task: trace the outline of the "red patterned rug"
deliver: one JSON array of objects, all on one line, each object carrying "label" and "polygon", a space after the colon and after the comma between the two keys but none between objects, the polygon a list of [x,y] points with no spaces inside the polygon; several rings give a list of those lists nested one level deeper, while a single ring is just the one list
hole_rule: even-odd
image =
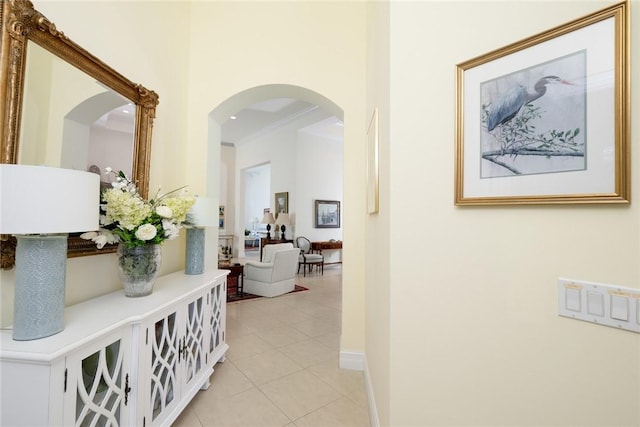
[{"label": "red patterned rug", "polygon": [[[235,278],[231,278],[228,280],[227,297],[227,303],[247,300],[259,298],[263,298],[260,296],[244,292],[243,296],[236,295],[236,291]],[[289,294],[308,290],[308,288],[296,285],[293,291],[289,292]]]}]

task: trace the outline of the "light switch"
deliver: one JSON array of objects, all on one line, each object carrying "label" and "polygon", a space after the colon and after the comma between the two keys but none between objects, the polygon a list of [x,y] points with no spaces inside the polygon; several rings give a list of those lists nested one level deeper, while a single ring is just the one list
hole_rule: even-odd
[{"label": "light switch", "polygon": [[565,317],[632,332],[640,334],[640,289],[565,278],[558,278],[557,287],[558,315]]},{"label": "light switch", "polygon": [[580,312],[581,310],[581,290],[571,287],[566,287],[566,296],[565,301],[566,309],[573,311]]},{"label": "light switch", "polygon": [[604,295],[599,292],[587,291],[587,310],[588,314],[594,315],[602,317],[604,316]]},{"label": "light switch", "polygon": [[629,320],[629,308],[628,299],[625,297],[617,295],[611,295],[611,318],[613,319],[627,321]]}]

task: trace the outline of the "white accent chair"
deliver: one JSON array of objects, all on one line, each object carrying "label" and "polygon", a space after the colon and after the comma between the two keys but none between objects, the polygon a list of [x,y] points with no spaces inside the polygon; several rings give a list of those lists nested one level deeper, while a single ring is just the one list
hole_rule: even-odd
[{"label": "white accent chair", "polygon": [[244,266],[244,290],[245,292],[266,297],[275,297],[293,291],[295,287],[295,281],[296,271],[300,249],[294,248],[292,243],[277,244],[269,245],[263,247],[263,262],[247,261]]}]

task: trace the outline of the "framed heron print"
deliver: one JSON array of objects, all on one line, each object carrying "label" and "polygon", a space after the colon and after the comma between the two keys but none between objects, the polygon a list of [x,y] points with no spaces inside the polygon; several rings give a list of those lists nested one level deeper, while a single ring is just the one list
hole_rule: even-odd
[{"label": "framed heron print", "polygon": [[455,205],[606,203],[628,203],[630,166],[629,151],[630,124],[629,109],[629,33],[628,3],[620,3],[566,24],[457,65]]}]

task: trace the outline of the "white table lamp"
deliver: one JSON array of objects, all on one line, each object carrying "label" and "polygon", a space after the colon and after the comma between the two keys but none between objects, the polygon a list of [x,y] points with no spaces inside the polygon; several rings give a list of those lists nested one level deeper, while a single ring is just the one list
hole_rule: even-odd
[{"label": "white table lamp", "polygon": [[290,225],[290,218],[288,213],[279,213],[275,223],[277,225],[276,226],[280,226],[281,234],[281,239],[285,241],[285,234],[286,226]]},{"label": "white table lamp", "polygon": [[217,207],[214,199],[207,197],[197,197],[195,203],[190,210],[187,216],[187,222],[191,225],[187,228],[186,237],[185,268],[185,274],[192,275],[202,274],[204,270],[205,236],[205,231],[204,227],[208,227],[217,225]]},{"label": "white table lamp", "polygon": [[56,334],[64,329],[64,307],[67,251],[67,233],[94,230],[99,228],[99,210],[100,190],[99,175],[88,172],[40,166],[0,164],[0,233],[16,235],[17,241],[15,268],[14,322],[12,335],[14,340],[33,340]]},{"label": "white table lamp", "polygon": [[266,213],[265,213],[263,218],[261,222],[262,224],[266,224],[267,232],[267,239],[271,238],[270,234],[271,224],[275,224],[275,220],[272,213],[268,212]]}]

